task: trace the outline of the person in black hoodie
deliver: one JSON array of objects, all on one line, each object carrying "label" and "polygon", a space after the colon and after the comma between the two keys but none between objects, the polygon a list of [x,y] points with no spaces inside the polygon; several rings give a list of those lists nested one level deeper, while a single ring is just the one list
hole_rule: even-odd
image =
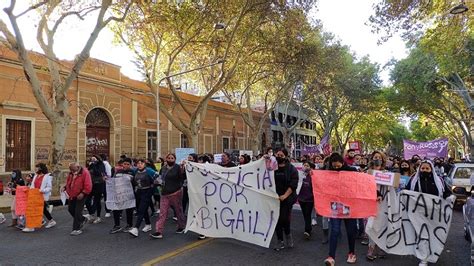
[{"label": "person in black hoodie", "polygon": [[160,173],[162,184],[162,193],[160,203],[160,216],[156,223],[156,232],[150,235],[152,238],[159,239],[163,238],[163,232],[168,213],[170,207],[173,207],[176,212],[177,220],[177,228],[176,233],[180,234],[184,233],[186,222],[183,212],[182,206],[183,192],[184,172],[181,166],[176,164],[176,155],[171,153],[166,156],[166,165],[161,168]]},{"label": "person in black hoodie", "polygon": [[[281,148],[275,155],[278,166],[274,173],[276,191],[279,196],[280,204],[280,212],[278,221],[276,227],[277,242],[274,249],[278,251],[286,247],[291,248],[294,246],[292,235],[290,229],[291,214],[293,205],[296,201],[297,198],[296,191],[299,179],[297,170],[290,162],[288,156],[288,152],[285,148]],[[283,233],[285,233],[286,244],[283,240]]]},{"label": "person in black hoodie", "polygon": [[[101,222],[101,208],[102,210],[101,201],[105,185],[105,181],[106,173],[105,166],[101,159],[98,155],[93,155],[90,159],[89,165],[87,167],[91,175],[93,186],[91,194],[87,198],[85,203],[89,214],[85,217],[92,223],[97,224]],[[94,213],[96,213],[96,217],[93,217]]]},{"label": "person in black hoodie", "polygon": [[15,169],[10,176],[11,180],[7,185],[10,190],[13,197],[11,205],[12,222],[9,226],[9,227],[13,227],[18,225],[18,218],[15,211],[16,207],[15,197],[16,193],[16,187],[19,186],[25,186],[25,182],[19,169]]},{"label": "person in black hoodie", "polygon": [[[325,264],[329,266],[335,265],[335,258],[337,246],[338,237],[341,232],[341,225],[343,221],[345,224],[347,235],[348,236],[349,252],[347,262],[352,264],[356,262],[355,247],[355,243],[357,232],[357,219],[353,219],[351,218],[347,219],[331,218],[330,221],[329,253],[329,257],[325,260]],[[344,159],[341,155],[337,153],[333,153],[329,159],[329,170],[336,171],[357,171],[356,169],[345,164]]]}]

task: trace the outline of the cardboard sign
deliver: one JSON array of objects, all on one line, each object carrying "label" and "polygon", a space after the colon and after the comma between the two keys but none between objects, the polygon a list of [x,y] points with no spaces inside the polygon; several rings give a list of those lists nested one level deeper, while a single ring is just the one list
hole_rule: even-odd
[{"label": "cardboard sign", "polygon": [[125,210],[131,208],[136,208],[136,202],[134,193],[132,185],[130,179],[123,177],[117,177],[115,178],[108,178],[106,181],[107,198],[106,205],[108,209],[113,210]]},{"label": "cardboard sign", "polygon": [[16,203],[15,210],[15,214],[18,216],[25,215],[27,206],[28,194],[29,188],[26,186],[17,186],[16,188],[15,205]]},{"label": "cardboard sign", "polygon": [[376,170],[369,170],[368,173],[374,176],[375,176],[375,182],[380,185],[383,185],[395,187],[399,187],[400,181],[400,174],[398,173],[388,172]]},{"label": "cardboard sign", "polygon": [[315,206],[317,213],[324,217],[335,218],[364,218],[377,215],[377,206],[376,199],[377,195],[376,184],[373,176],[365,173],[341,171],[333,171],[313,170],[311,173]]},{"label": "cardboard sign", "polygon": [[382,249],[388,253],[400,255],[415,255],[418,259],[427,261],[432,263],[436,263],[444,248],[449,231],[453,215],[453,209],[454,201],[450,197],[446,200],[432,195],[406,190],[397,193],[395,188],[386,186],[381,188],[383,200],[379,205],[378,213],[376,217],[370,217],[366,227],[366,232],[373,241]]},{"label": "cardboard sign", "polygon": [[175,149],[176,159],[176,163],[178,164],[184,161],[185,160],[187,160],[189,154],[195,153],[195,149],[193,148],[177,148]]},{"label": "cardboard sign", "polygon": [[40,189],[30,189],[28,192],[26,214],[26,227],[31,228],[40,228],[42,225],[43,212],[44,204],[44,199],[43,194],[38,190]]},{"label": "cardboard sign", "polygon": [[211,237],[224,237],[231,238],[265,247],[269,247],[278,220],[280,203],[276,192],[273,171],[267,171],[264,159],[237,167],[225,168],[215,164],[202,164],[187,162],[185,168],[188,179],[189,209],[186,231],[191,231]]}]

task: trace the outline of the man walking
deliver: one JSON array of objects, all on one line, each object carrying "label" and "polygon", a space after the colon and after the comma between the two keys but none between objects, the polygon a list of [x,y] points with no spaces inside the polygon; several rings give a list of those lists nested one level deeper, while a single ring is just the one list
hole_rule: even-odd
[{"label": "man walking", "polygon": [[62,191],[66,191],[69,199],[68,211],[74,219],[73,224],[73,231],[69,234],[75,236],[82,234],[82,228],[87,220],[82,214],[84,207],[86,197],[91,193],[92,189],[92,183],[91,176],[88,170],[75,162],[70,164],[69,168],[70,172],[67,178],[66,186],[61,189]]}]

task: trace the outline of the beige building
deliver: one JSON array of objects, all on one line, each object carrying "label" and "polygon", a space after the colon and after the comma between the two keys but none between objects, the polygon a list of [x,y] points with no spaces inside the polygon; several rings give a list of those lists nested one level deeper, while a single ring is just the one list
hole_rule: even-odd
[{"label": "beige building", "polygon": [[[85,65],[81,73],[67,94],[70,104],[69,112],[73,119],[68,129],[66,146],[62,164],[66,166],[69,162],[76,161],[83,163],[90,154],[104,153],[109,155],[111,161],[115,161],[122,153],[131,156],[156,158],[156,112],[154,98],[150,96],[133,94],[133,90],[150,91],[143,82],[130,79],[121,74],[120,67],[100,60],[91,59]],[[29,84],[25,78],[23,70],[14,53],[5,48],[0,48],[0,174],[5,174],[16,168],[26,171],[31,171],[37,161],[47,161],[50,154],[51,129],[48,121],[41,111],[33,95]],[[249,150],[249,130],[238,113],[228,104],[212,101],[209,106],[203,129],[199,136],[199,153],[219,153],[226,149]],[[163,154],[169,151],[174,152],[175,148],[188,146],[187,139],[161,114],[160,118],[161,149]],[[41,54],[32,53],[31,57],[37,68],[44,87],[44,94],[52,96],[44,61]],[[199,100],[198,96],[182,93],[185,103],[193,107]],[[169,92],[163,88],[159,94],[166,104],[172,104]],[[264,144],[271,142],[265,138],[269,137],[270,120],[265,127]],[[64,61],[64,66],[72,63]],[[175,115],[180,115],[179,110]],[[262,115],[255,112],[256,116]]]}]

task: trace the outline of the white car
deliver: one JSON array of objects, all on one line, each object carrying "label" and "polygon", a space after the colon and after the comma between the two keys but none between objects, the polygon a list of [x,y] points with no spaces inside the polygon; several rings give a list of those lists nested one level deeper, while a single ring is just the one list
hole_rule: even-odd
[{"label": "white car", "polygon": [[474,163],[456,163],[452,168],[447,176],[446,181],[451,187],[453,191],[453,194],[457,197],[456,201],[460,201],[465,202],[471,194],[473,181],[474,181]]}]

